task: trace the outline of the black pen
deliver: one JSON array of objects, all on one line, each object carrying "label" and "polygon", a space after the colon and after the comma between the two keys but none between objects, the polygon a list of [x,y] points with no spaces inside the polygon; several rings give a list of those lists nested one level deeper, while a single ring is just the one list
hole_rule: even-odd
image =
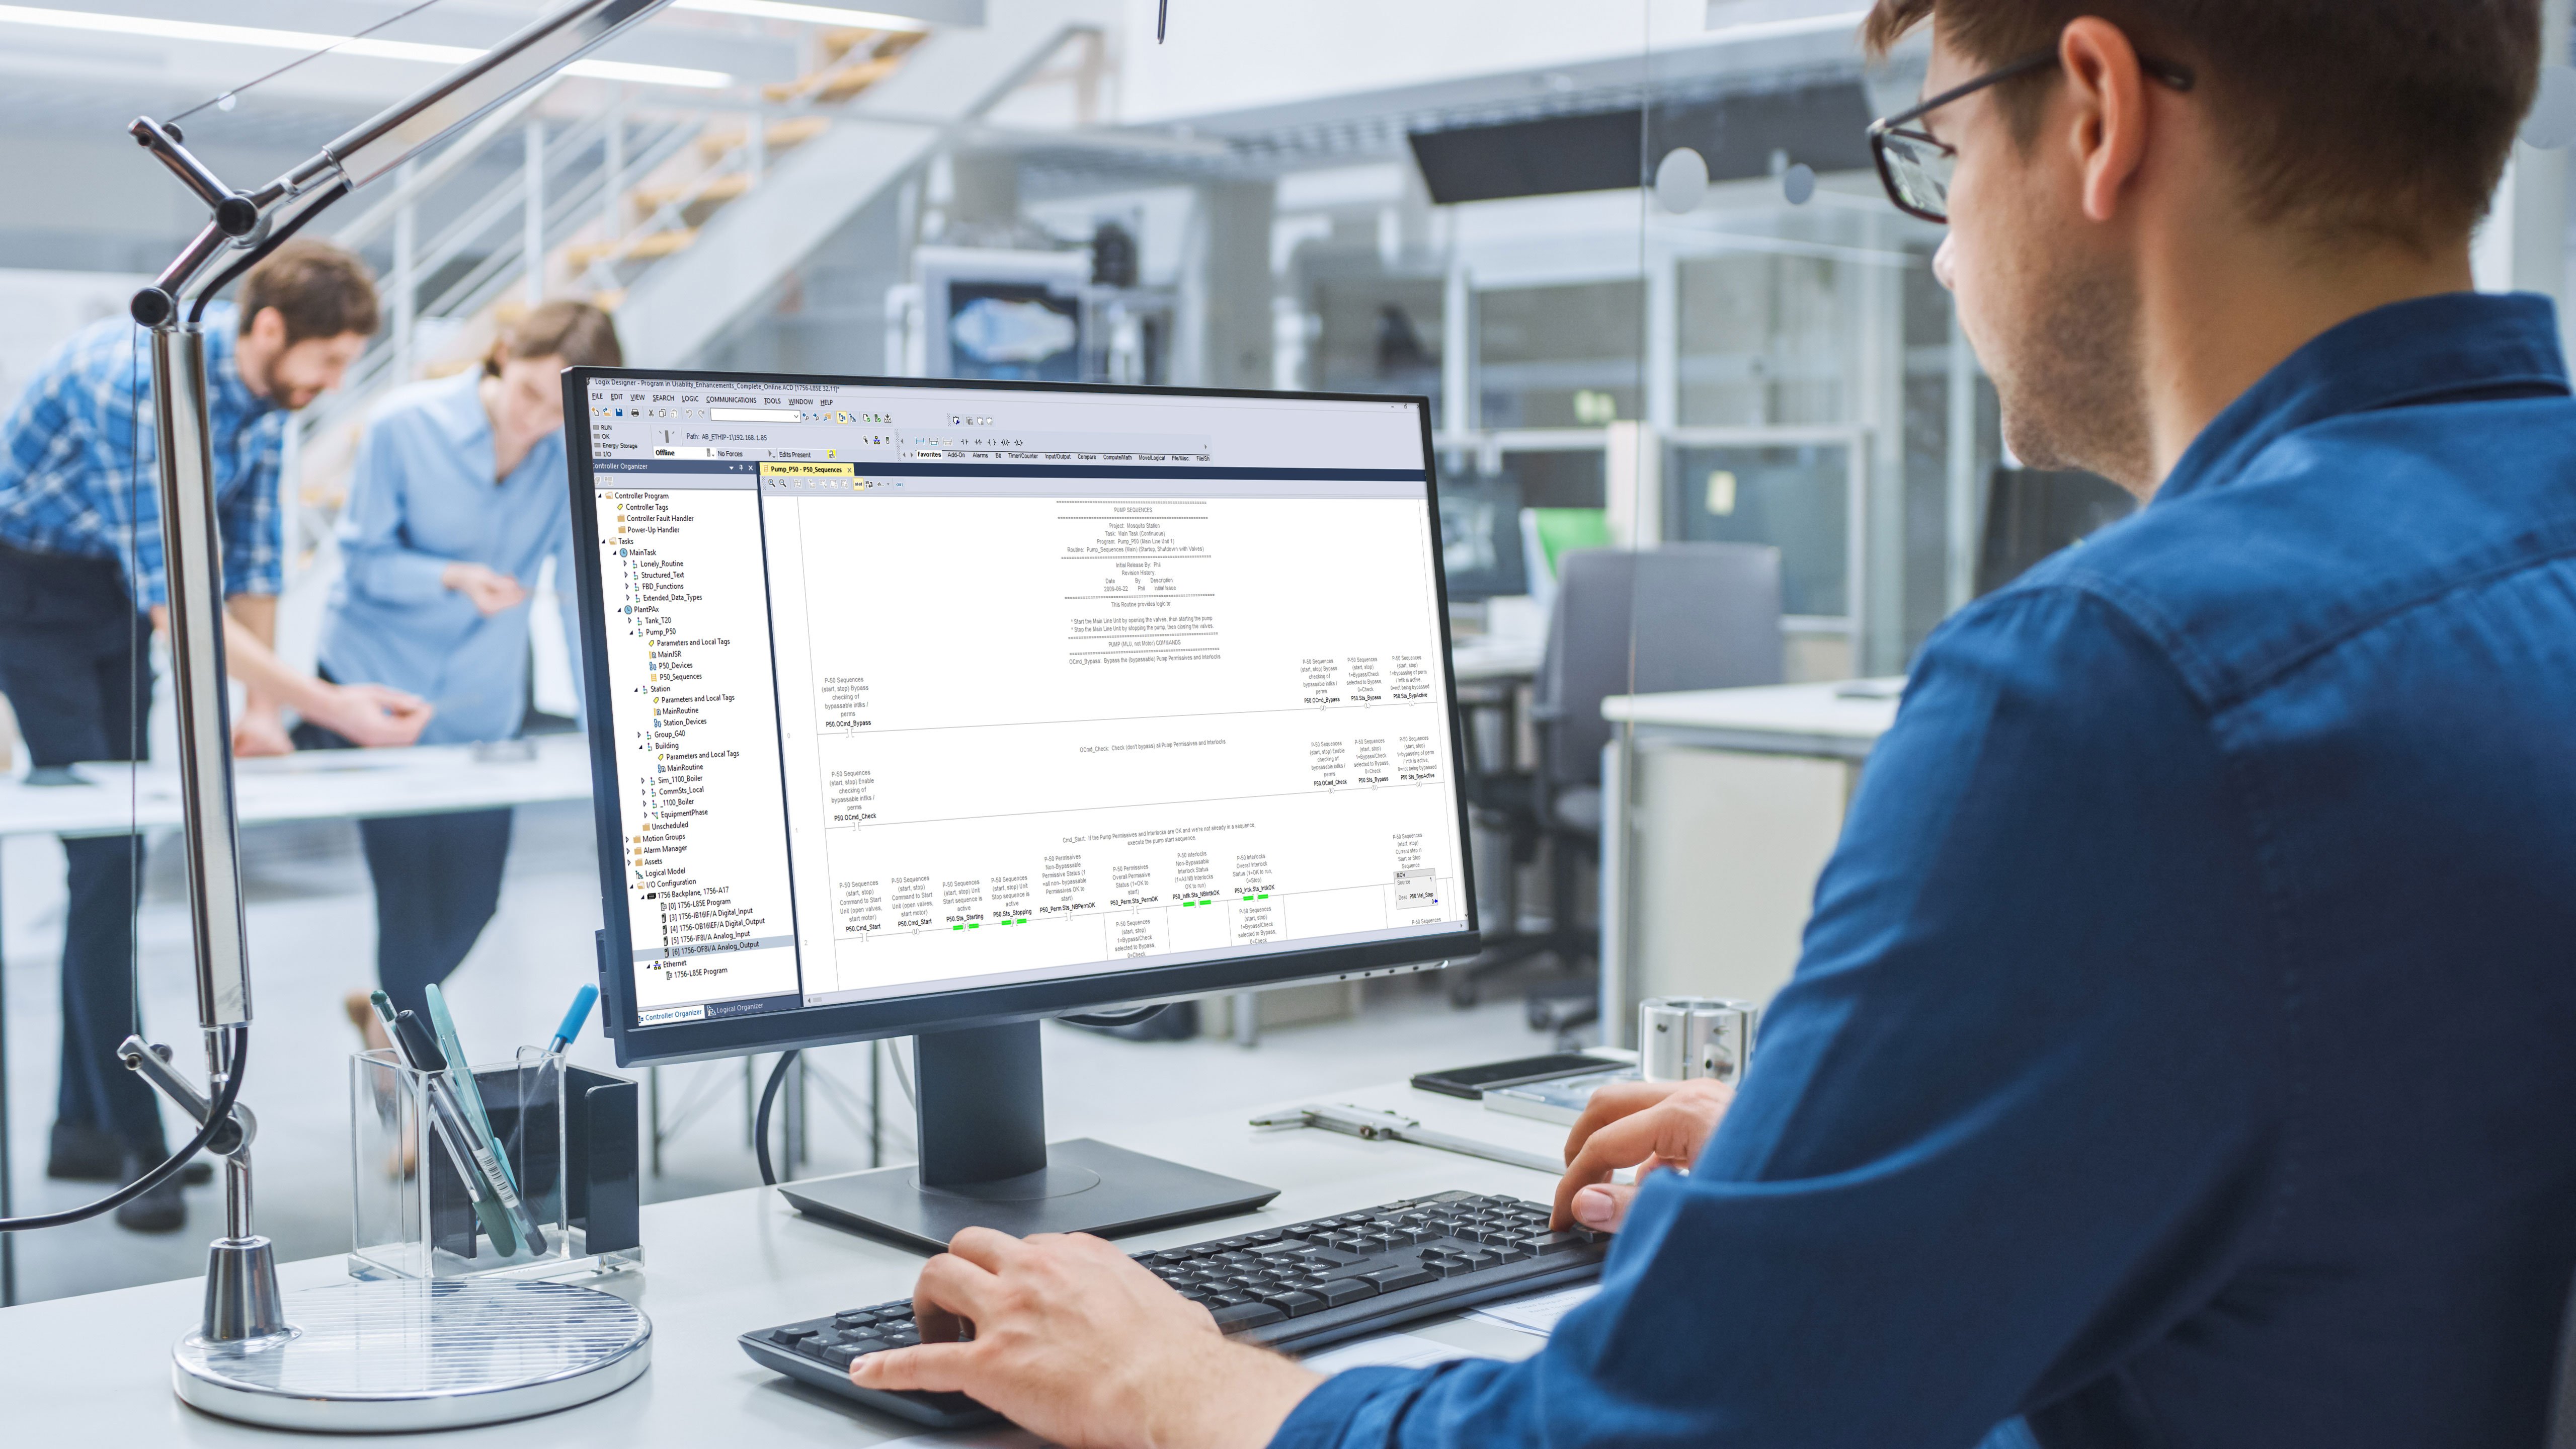
[{"label": "black pen", "polygon": [[[408,1067],[422,1076],[426,1085],[425,1106],[432,1128],[446,1148],[486,1234],[504,1258],[516,1252],[518,1235],[510,1213],[498,1199],[491,1181],[497,1173],[478,1162],[479,1148],[445,1077],[446,1062],[426,1028],[411,1011],[395,1012],[385,992],[372,992],[370,1000],[389,1027],[396,1049]],[[466,1145],[471,1142],[478,1151],[470,1156]]]}]

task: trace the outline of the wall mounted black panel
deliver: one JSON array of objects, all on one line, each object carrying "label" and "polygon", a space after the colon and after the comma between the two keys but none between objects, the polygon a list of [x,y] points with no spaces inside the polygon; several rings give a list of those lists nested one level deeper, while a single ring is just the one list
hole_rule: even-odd
[{"label": "wall mounted black panel", "polygon": [[1624,110],[1413,134],[1409,138],[1432,199],[1439,204],[1632,187],[1638,185],[1642,141],[1640,112]]},{"label": "wall mounted black panel", "polygon": [[1774,152],[1823,172],[1864,169],[1871,165],[1865,134],[1872,118],[1866,93],[1858,81],[1839,81],[1800,88],[1657,106],[1644,115],[1628,109],[1414,133],[1408,137],[1432,199],[1439,204],[1636,187],[1646,183],[1664,154],[1682,145],[1699,151],[1714,181],[1739,180],[1769,175]]}]

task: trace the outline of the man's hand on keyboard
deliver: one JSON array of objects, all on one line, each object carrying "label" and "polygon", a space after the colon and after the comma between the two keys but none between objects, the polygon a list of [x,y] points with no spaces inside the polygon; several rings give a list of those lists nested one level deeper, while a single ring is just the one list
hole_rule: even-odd
[{"label": "man's hand on keyboard", "polygon": [[921,1345],[863,1356],[852,1365],[852,1381],[864,1389],[962,1392],[1045,1438],[1072,1449],[1149,1445],[1174,1449],[1255,1449],[1266,1444],[1297,1402],[1321,1380],[1274,1353],[1225,1341],[1207,1310],[1183,1297],[1110,1243],[1085,1235],[1039,1235],[1023,1240],[990,1229],[967,1228],[924,1267],[914,1295]]},{"label": "man's hand on keyboard", "polygon": [[1561,1230],[1573,1224],[1613,1233],[1623,1225],[1638,1186],[1609,1181],[1615,1170],[1634,1167],[1636,1183],[1661,1166],[1688,1168],[1731,1102],[1732,1087],[1712,1080],[1698,1079],[1675,1083],[1620,1082],[1598,1088],[1570,1133],[1565,1150],[1568,1168],[1556,1189],[1552,1227]]}]

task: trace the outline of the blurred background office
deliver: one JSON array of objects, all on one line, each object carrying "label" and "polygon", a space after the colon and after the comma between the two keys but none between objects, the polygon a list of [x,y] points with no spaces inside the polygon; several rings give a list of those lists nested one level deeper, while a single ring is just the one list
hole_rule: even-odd
[{"label": "blurred background office", "polygon": [[[466,393],[512,328],[565,302],[600,308],[631,366],[1410,393],[1431,397],[1487,955],[1432,975],[1196,1001],[1122,1037],[1051,1026],[1050,1123],[1059,1134],[1239,1101],[1248,1108],[1421,1070],[1623,1037],[1639,996],[1682,991],[1765,999],[1789,973],[1812,886],[1910,658],[1948,614],[2129,510],[2100,479],[2025,471],[1999,449],[1995,399],[1929,266],[1941,232],[1893,211],[1870,172],[1865,126],[1917,94],[1922,44],[1865,69],[1851,0],[1312,0],[1280,7],[1174,0],[1159,42],[1156,0],[907,0],[893,9],[766,0],[680,0],[642,29],[335,210],[324,225],[376,272],[387,319],[346,382],[288,429],[280,653],[308,669],[369,648],[363,599],[387,538],[367,424],[407,387]],[[0,182],[25,203],[0,220],[0,401],[63,338],[123,300],[193,229],[189,204],[122,134],[134,114],[170,115],[405,8],[395,0],[68,0],[0,15]],[[541,545],[499,556],[445,543],[430,600],[457,612],[446,563],[473,563],[525,592],[467,680],[507,725],[443,737],[409,813],[452,823],[467,806],[516,814],[484,856],[498,891],[445,988],[469,1039],[525,1040],[591,975],[597,891],[561,561]],[[346,996],[375,966],[379,915],[356,812],[384,817],[371,750],[244,767],[281,805],[245,813],[250,929],[265,1037],[262,1224],[291,1259],[348,1245]],[[541,9],[540,0],[442,0],[363,41],[188,117],[187,138],[227,177],[267,176]],[[42,1178],[62,918],[60,845],[0,819],[0,954],[15,1203],[84,1201],[89,1189]],[[901,1047],[816,1052],[791,1091],[786,1132],[798,1174],[905,1160],[911,1136]],[[648,1084],[648,1193],[668,1197],[752,1183],[747,1064],[664,1068]],[[19,1243],[20,1300],[197,1272],[213,1200],[195,1188],[190,1231],[150,1239],[98,1222]],[[2531,133],[2479,248],[2480,285],[2561,291],[2567,242],[2563,136]],[[137,971],[156,1039],[183,1038],[193,1017],[176,835],[150,831]],[[528,735],[524,759],[456,744]],[[152,757],[170,760],[165,702]]]}]

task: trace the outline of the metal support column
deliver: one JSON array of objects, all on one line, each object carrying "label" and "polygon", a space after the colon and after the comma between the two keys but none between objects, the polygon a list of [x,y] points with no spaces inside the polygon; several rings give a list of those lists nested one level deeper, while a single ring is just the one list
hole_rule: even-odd
[{"label": "metal support column", "polygon": [[[417,245],[417,210],[414,201],[406,199],[395,214],[391,273],[388,284],[392,293],[392,342],[394,371],[398,384],[413,379],[415,362],[413,354],[417,303],[417,278],[415,272]],[[406,162],[397,172],[397,189],[408,189],[414,173],[414,164]]]},{"label": "metal support column", "polygon": [[617,241],[624,231],[625,137],[624,88],[619,87],[612,100],[604,120],[603,187],[603,240],[610,243]]},{"label": "metal support column", "polygon": [[1977,467],[1977,364],[1953,306],[1948,347],[1946,504],[1948,557],[1946,606],[1954,611],[1974,599],[1981,538],[1983,490]]},{"label": "metal support column", "polygon": [[545,133],[542,119],[532,117],[524,127],[525,217],[524,222],[525,300],[532,309],[544,300],[546,277],[546,257],[544,224],[545,202]]}]

